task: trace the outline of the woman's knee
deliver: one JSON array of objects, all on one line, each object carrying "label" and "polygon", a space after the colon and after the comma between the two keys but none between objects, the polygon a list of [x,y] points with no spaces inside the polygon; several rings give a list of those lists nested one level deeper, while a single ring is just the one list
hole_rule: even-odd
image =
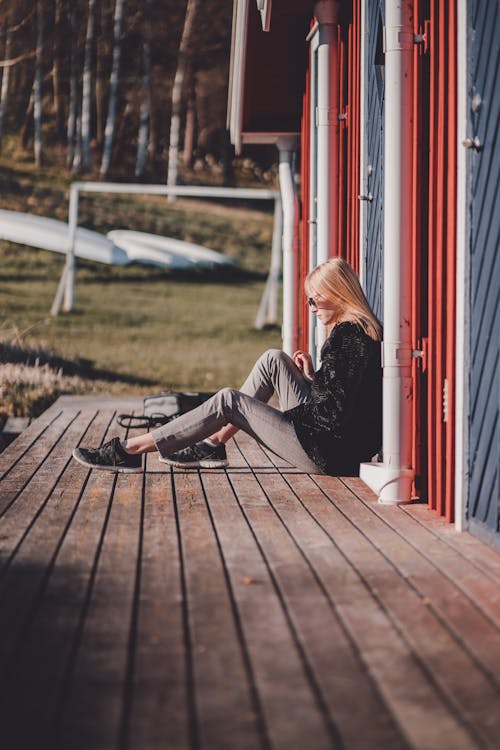
[{"label": "woman's knee", "polygon": [[266,364],[270,364],[281,361],[285,355],[283,351],[279,349],[267,349],[261,356],[259,360]]},{"label": "woman's knee", "polygon": [[232,410],[234,406],[235,399],[235,395],[237,392],[234,388],[228,387],[223,387],[218,393],[219,400],[223,411]]}]

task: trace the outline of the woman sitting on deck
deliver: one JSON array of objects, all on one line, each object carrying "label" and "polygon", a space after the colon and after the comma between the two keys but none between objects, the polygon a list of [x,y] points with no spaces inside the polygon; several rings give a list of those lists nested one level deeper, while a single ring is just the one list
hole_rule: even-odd
[{"label": "woman sitting on deck", "polygon": [[[310,272],[305,281],[305,289],[311,310],[325,326],[329,335],[321,350],[321,366],[315,373],[311,357],[307,352],[297,351],[292,358],[280,350],[268,350],[257,361],[241,389],[224,388],[197,408],[148,433],[121,441],[117,436],[98,449],[75,448],[72,455],[81,463],[92,468],[122,472],[142,472],[141,454],[159,450],[160,462],[177,467],[200,468],[220,468],[228,465],[225,444],[240,428],[271,451],[306,473],[341,475],[357,474],[360,462],[368,460],[380,449],[382,416],[382,376],[380,350],[381,326],[371,310],[354,271],[346,261],[335,257],[323,263]],[[275,391],[278,397],[280,410],[267,403]]]}]

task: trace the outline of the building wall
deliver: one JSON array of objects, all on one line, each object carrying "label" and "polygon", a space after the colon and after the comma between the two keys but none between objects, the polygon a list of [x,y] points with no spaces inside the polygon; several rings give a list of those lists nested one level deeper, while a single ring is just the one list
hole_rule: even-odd
[{"label": "building wall", "polygon": [[383,322],[383,194],[384,176],[383,171],[384,149],[383,122],[384,107],[383,26],[383,2],[379,0],[366,0],[366,23],[365,46],[361,53],[365,55],[366,84],[362,93],[365,98],[365,122],[360,124],[366,147],[366,158],[362,168],[363,181],[361,194],[366,203],[366,230],[363,238],[365,291],[369,302],[378,318]]},{"label": "building wall", "polygon": [[500,545],[500,430],[499,413],[500,391],[500,272],[499,227],[500,205],[498,178],[500,166],[500,154],[497,141],[499,120],[499,95],[495,86],[498,79],[500,27],[498,16],[498,3],[490,0],[470,0],[468,11],[468,65],[469,77],[468,106],[469,116],[468,130],[470,137],[479,139],[480,150],[468,149],[467,166],[469,175],[470,221],[470,361],[469,485],[468,514],[471,531],[483,536],[487,535]]},{"label": "building wall", "polygon": [[[457,3],[441,3],[436,0],[414,0],[414,34],[423,35],[423,43],[415,45],[413,130],[414,140],[412,203],[412,324],[413,346],[424,354],[414,362],[413,463],[417,476],[416,493],[429,501],[429,506],[452,522],[454,514],[456,315],[456,251],[457,185],[456,178],[457,124]],[[495,140],[498,129],[498,102],[493,96],[499,53],[498,4],[487,0],[469,0],[469,46],[470,96],[480,93],[483,104],[470,117],[470,133],[481,141],[481,151],[469,151],[470,299],[470,358],[469,493],[468,514],[472,528],[500,538],[499,468],[500,460],[500,425],[498,417],[500,394],[499,322],[500,256],[498,252],[498,174],[500,162]],[[369,301],[379,318],[383,319],[383,231],[384,109],[383,0],[364,0],[365,34],[359,26],[361,4],[354,0],[351,14],[341,32],[341,115],[346,114],[340,128],[339,149],[340,163],[339,246],[343,254],[356,265],[350,255],[359,238],[359,214],[354,199],[367,199],[361,242],[364,285]],[[303,189],[302,196],[304,222],[312,215],[309,172],[314,159],[310,149],[314,141],[314,113],[311,107],[314,86],[307,91],[304,103],[302,154]],[[309,229],[304,223],[302,234],[301,274],[305,274],[314,250]],[[360,55],[364,56],[365,86],[359,91]],[[302,312],[303,343],[307,344],[307,312]],[[363,164],[359,164],[359,135],[364,139]],[[363,97],[364,121],[359,120],[359,97]]]}]

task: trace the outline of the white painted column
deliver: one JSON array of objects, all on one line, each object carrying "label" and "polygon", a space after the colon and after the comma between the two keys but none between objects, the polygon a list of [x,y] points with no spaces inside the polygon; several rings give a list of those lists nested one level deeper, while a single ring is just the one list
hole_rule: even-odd
[{"label": "white painted column", "polygon": [[386,25],[384,31],[385,52],[384,215],[384,324],[383,363],[383,464],[363,464],[360,476],[378,492],[380,503],[401,503],[410,501],[413,472],[411,464],[412,432],[412,388],[411,365],[412,360],[411,331],[411,247],[413,64],[413,0],[386,0]]},{"label": "white painted column", "polygon": [[297,257],[298,239],[296,233],[298,210],[298,202],[295,185],[293,168],[294,156],[297,145],[297,140],[295,136],[278,138],[277,146],[279,150],[279,180],[283,213],[283,321],[282,328],[283,350],[291,356],[297,348],[297,333],[295,324],[298,294],[297,273]]}]

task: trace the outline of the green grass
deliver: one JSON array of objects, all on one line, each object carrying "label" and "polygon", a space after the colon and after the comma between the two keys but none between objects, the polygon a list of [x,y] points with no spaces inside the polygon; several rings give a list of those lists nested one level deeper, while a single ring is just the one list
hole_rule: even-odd
[{"label": "green grass", "polygon": [[[170,273],[142,266],[114,267],[78,261],[75,311],[52,318],[49,313],[63,264],[63,256],[0,241],[0,339],[40,351],[42,363],[50,357],[64,371],[82,378],[85,391],[104,393],[146,393],[161,389],[216,389],[226,385],[239,386],[255,358],[267,348],[281,345],[279,330],[256,331],[253,326],[269,262],[273,214],[258,209],[182,200],[170,205],[162,198],[95,196],[82,199],[81,225],[103,231],[113,228],[129,228],[166,234],[200,243],[232,255],[240,265],[238,273]],[[20,169],[0,163],[0,187],[3,191],[2,207],[65,219],[67,215],[67,182],[46,170],[38,177],[25,165]]]}]

